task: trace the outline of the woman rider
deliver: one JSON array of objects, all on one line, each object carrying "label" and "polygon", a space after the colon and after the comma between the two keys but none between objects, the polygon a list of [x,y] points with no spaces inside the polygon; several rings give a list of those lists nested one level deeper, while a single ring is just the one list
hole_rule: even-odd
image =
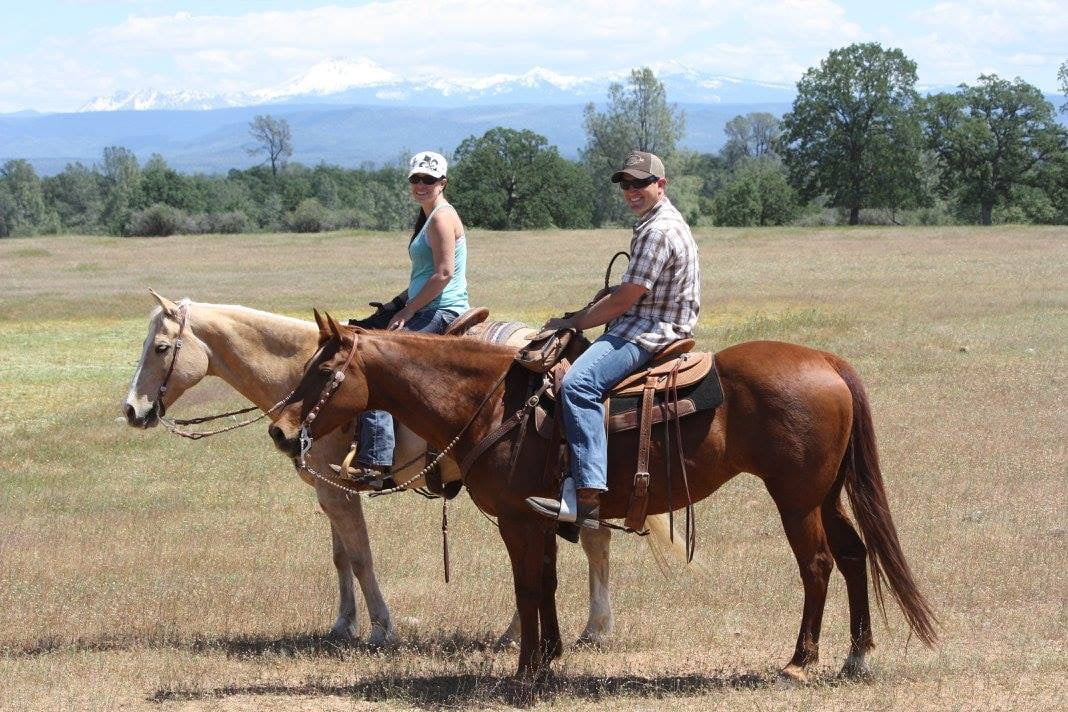
[{"label": "woman rider", "polygon": [[[411,274],[408,289],[397,297],[405,304],[389,321],[387,329],[442,333],[457,316],[469,309],[466,274],[467,245],[463,225],[456,211],[443,195],[447,182],[447,161],[441,154],[423,150],[410,158],[408,179],[411,197],[420,205],[408,250],[411,261]],[[359,446],[357,454],[359,469],[351,474],[377,480],[384,479],[393,463],[394,434],[392,417],[384,411],[367,411],[359,417]]]}]

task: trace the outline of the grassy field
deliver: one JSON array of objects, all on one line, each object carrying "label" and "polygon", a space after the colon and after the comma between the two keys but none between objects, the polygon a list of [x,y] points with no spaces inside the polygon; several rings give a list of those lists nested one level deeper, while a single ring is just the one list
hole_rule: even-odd
[{"label": "grassy field", "polygon": [[[515,656],[489,646],[512,614],[511,584],[504,549],[494,528],[462,496],[452,510],[452,584],[441,582],[440,508],[415,497],[379,498],[366,507],[380,580],[405,644],[393,650],[331,644],[321,637],[333,620],[336,594],[326,518],[260,426],[203,442],[173,440],[161,430],[134,431],[117,418],[151,311],[150,286],[175,299],[236,303],[308,318],[313,305],[347,317],[404,287],[407,263],[402,235],[340,233],[324,235],[195,236],[140,240],[101,237],[0,240],[0,709],[426,709],[506,706]],[[1066,576],[1065,369],[1068,357],[1068,229],[996,226],[992,228],[703,230],[698,234],[704,284],[699,344],[710,351],[750,338],[790,340],[837,352],[859,368],[871,395],[891,503],[906,554],[942,622],[943,646],[930,652],[909,637],[896,608],[875,629],[874,680],[851,684],[835,678],[848,646],[846,597],[840,576],[832,578],[816,681],[805,687],[781,687],[773,674],[791,654],[800,618],[801,585],[773,505],[756,478],[741,476],[699,506],[699,548],[709,575],[662,577],[641,541],[617,537],[613,543],[615,638],[606,648],[566,652],[536,702],[539,709],[931,709],[1056,709],[1065,705]],[[630,236],[620,231],[471,233],[471,298],[503,318],[533,322],[583,303],[600,284],[605,262]],[[577,546],[561,551],[561,617],[565,638],[573,641],[586,617],[586,565]],[[240,402],[219,383],[204,383],[179,402],[174,414],[197,414]]]}]

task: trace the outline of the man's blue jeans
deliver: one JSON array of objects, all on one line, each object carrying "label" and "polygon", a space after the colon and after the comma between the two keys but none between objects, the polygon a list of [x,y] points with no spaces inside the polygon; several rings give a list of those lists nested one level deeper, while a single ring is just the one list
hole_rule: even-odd
[{"label": "man's blue jeans", "polygon": [[578,358],[565,375],[561,389],[563,426],[571,449],[571,472],[577,488],[589,488],[603,491],[607,490],[607,436],[605,431],[603,402],[605,394],[625,377],[650,360],[652,353],[627,340],[607,334],[600,337]]},{"label": "man's blue jeans", "polygon": [[[367,411],[359,416],[359,444],[357,456],[357,463],[367,466],[387,467],[392,465],[395,446],[393,417],[387,411]],[[416,313],[410,321],[402,328],[408,330],[441,334],[458,315],[452,311],[436,309],[426,309]]]}]

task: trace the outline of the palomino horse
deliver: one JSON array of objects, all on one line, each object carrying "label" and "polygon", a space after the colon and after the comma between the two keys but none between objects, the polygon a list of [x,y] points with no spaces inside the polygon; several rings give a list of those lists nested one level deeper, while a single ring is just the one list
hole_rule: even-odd
[{"label": "palomino horse", "polygon": [[[817,660],[820,629],[830,572],[837,561],[845,579],[850,610],[851,645],[844,672],[858,675],[866,670],[865,656],[873,646],[865,562],[870,560],[876,597],[882,605],[882,583],[888,583],[910,626],[926,644],[933,645],[937,637],[933,612],[916,585],[899,545],[882,482],[868,400],[858,375],[846,361],[829,353],[780,342],[749,342],[727,348],[714,356],[726,399],[717,410],[696,413],[681,420],[681,437],[692,500],[702,500],[741,471],[760,476],[779,510],[784,529],[799,566],[804,592],[801,626],[793,655],[782,674],[803,681],[806,667]],[[341,326],[331,318],[319,333],[321,346],[290,401],[268,431],[279,448],[296,457],[301,448],[350,421],[354,413],[371,408],[388,410],[438,450],[451,443],[460,462],[512,414],[521,410],[528,396],[529,372],[512,367],[513,351],[489,344],[424,335],[365,331]],[[511,561],[522,633],[517,677],[529,680],[562,651],[556,609],[556,544],[552,523],[533,513],[523,501],[530,496],[556,496],[554,483],[544,481],[545,441],[534,435],[524,437],[510,470],[510,450],[519,437],[514,430],[474,459],[464,477],[470,496],[479,508],[496,516]],[[609,491],[602,497],[601,516],[615,519],[624,516],[636,465],[637,431],[628,431],[609,438]],[[650,457],[649,513],[660,513],[686,505],[684,486],[667,487],[665,455],[671,451],[655,445]],[[863,541],[848,519],[839,499],[844,486],[864,537]]]},{"label": "palomino horse", "polygon": [[[158,424],[162,405],[164,410],[207,375],[218,376],[264,412],[286,397],[298,383],[304,367],[316,349],[319,331],[314,323],[237,306],[196,303],[185,300],[179,304],[154,294],[160,306],[151,316],[143,351],[122,409],[131,427],[148,428]],[[361,500],[300,472],[307,482],[315,487],[320,506],[330,519],[333,559],[337,572],[339,588],[338,615],[330,635],[344,637],[357,636],[359,627],[352,575],[360,582],[372,628],[368,641],[374,644],[390,643],[395,637],[391,616],[376,580]],[[588,620],[579,641],[601,643],[614,627],[609,597],[609,533],[584,530],[581,541],[589,562],[590,603]],[[415,474],[423,462],[426,442],[398,423],[396,463],[411,463],[395,473],[399,480]],[[335,432],[317,443],[307,456],[320,471],[341,460],[348,450],[349,440]],[[650,526],[660,546],[682,557],[681,547],[669,544],[667,517],[661,517]],[[508,643],[519,639],[519,619],[517,614],[499,642]],[[185,317],[180,358],[173,355],[183,309]],[[449,468],[459,473],[454,460],[443,461],[447,480]],[[166,385],[162,399],[159,386]]]}]

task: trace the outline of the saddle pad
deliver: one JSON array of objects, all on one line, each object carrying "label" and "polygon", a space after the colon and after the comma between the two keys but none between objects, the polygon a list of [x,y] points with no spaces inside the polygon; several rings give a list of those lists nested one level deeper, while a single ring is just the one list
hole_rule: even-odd
[{"label": "saddle pad", "polygon": [[482,323],[474,325],[466,332],[465,337],[477,340],[500,345],[519,346],[525,345],[537,331],[519,321],[483,321]]}]

